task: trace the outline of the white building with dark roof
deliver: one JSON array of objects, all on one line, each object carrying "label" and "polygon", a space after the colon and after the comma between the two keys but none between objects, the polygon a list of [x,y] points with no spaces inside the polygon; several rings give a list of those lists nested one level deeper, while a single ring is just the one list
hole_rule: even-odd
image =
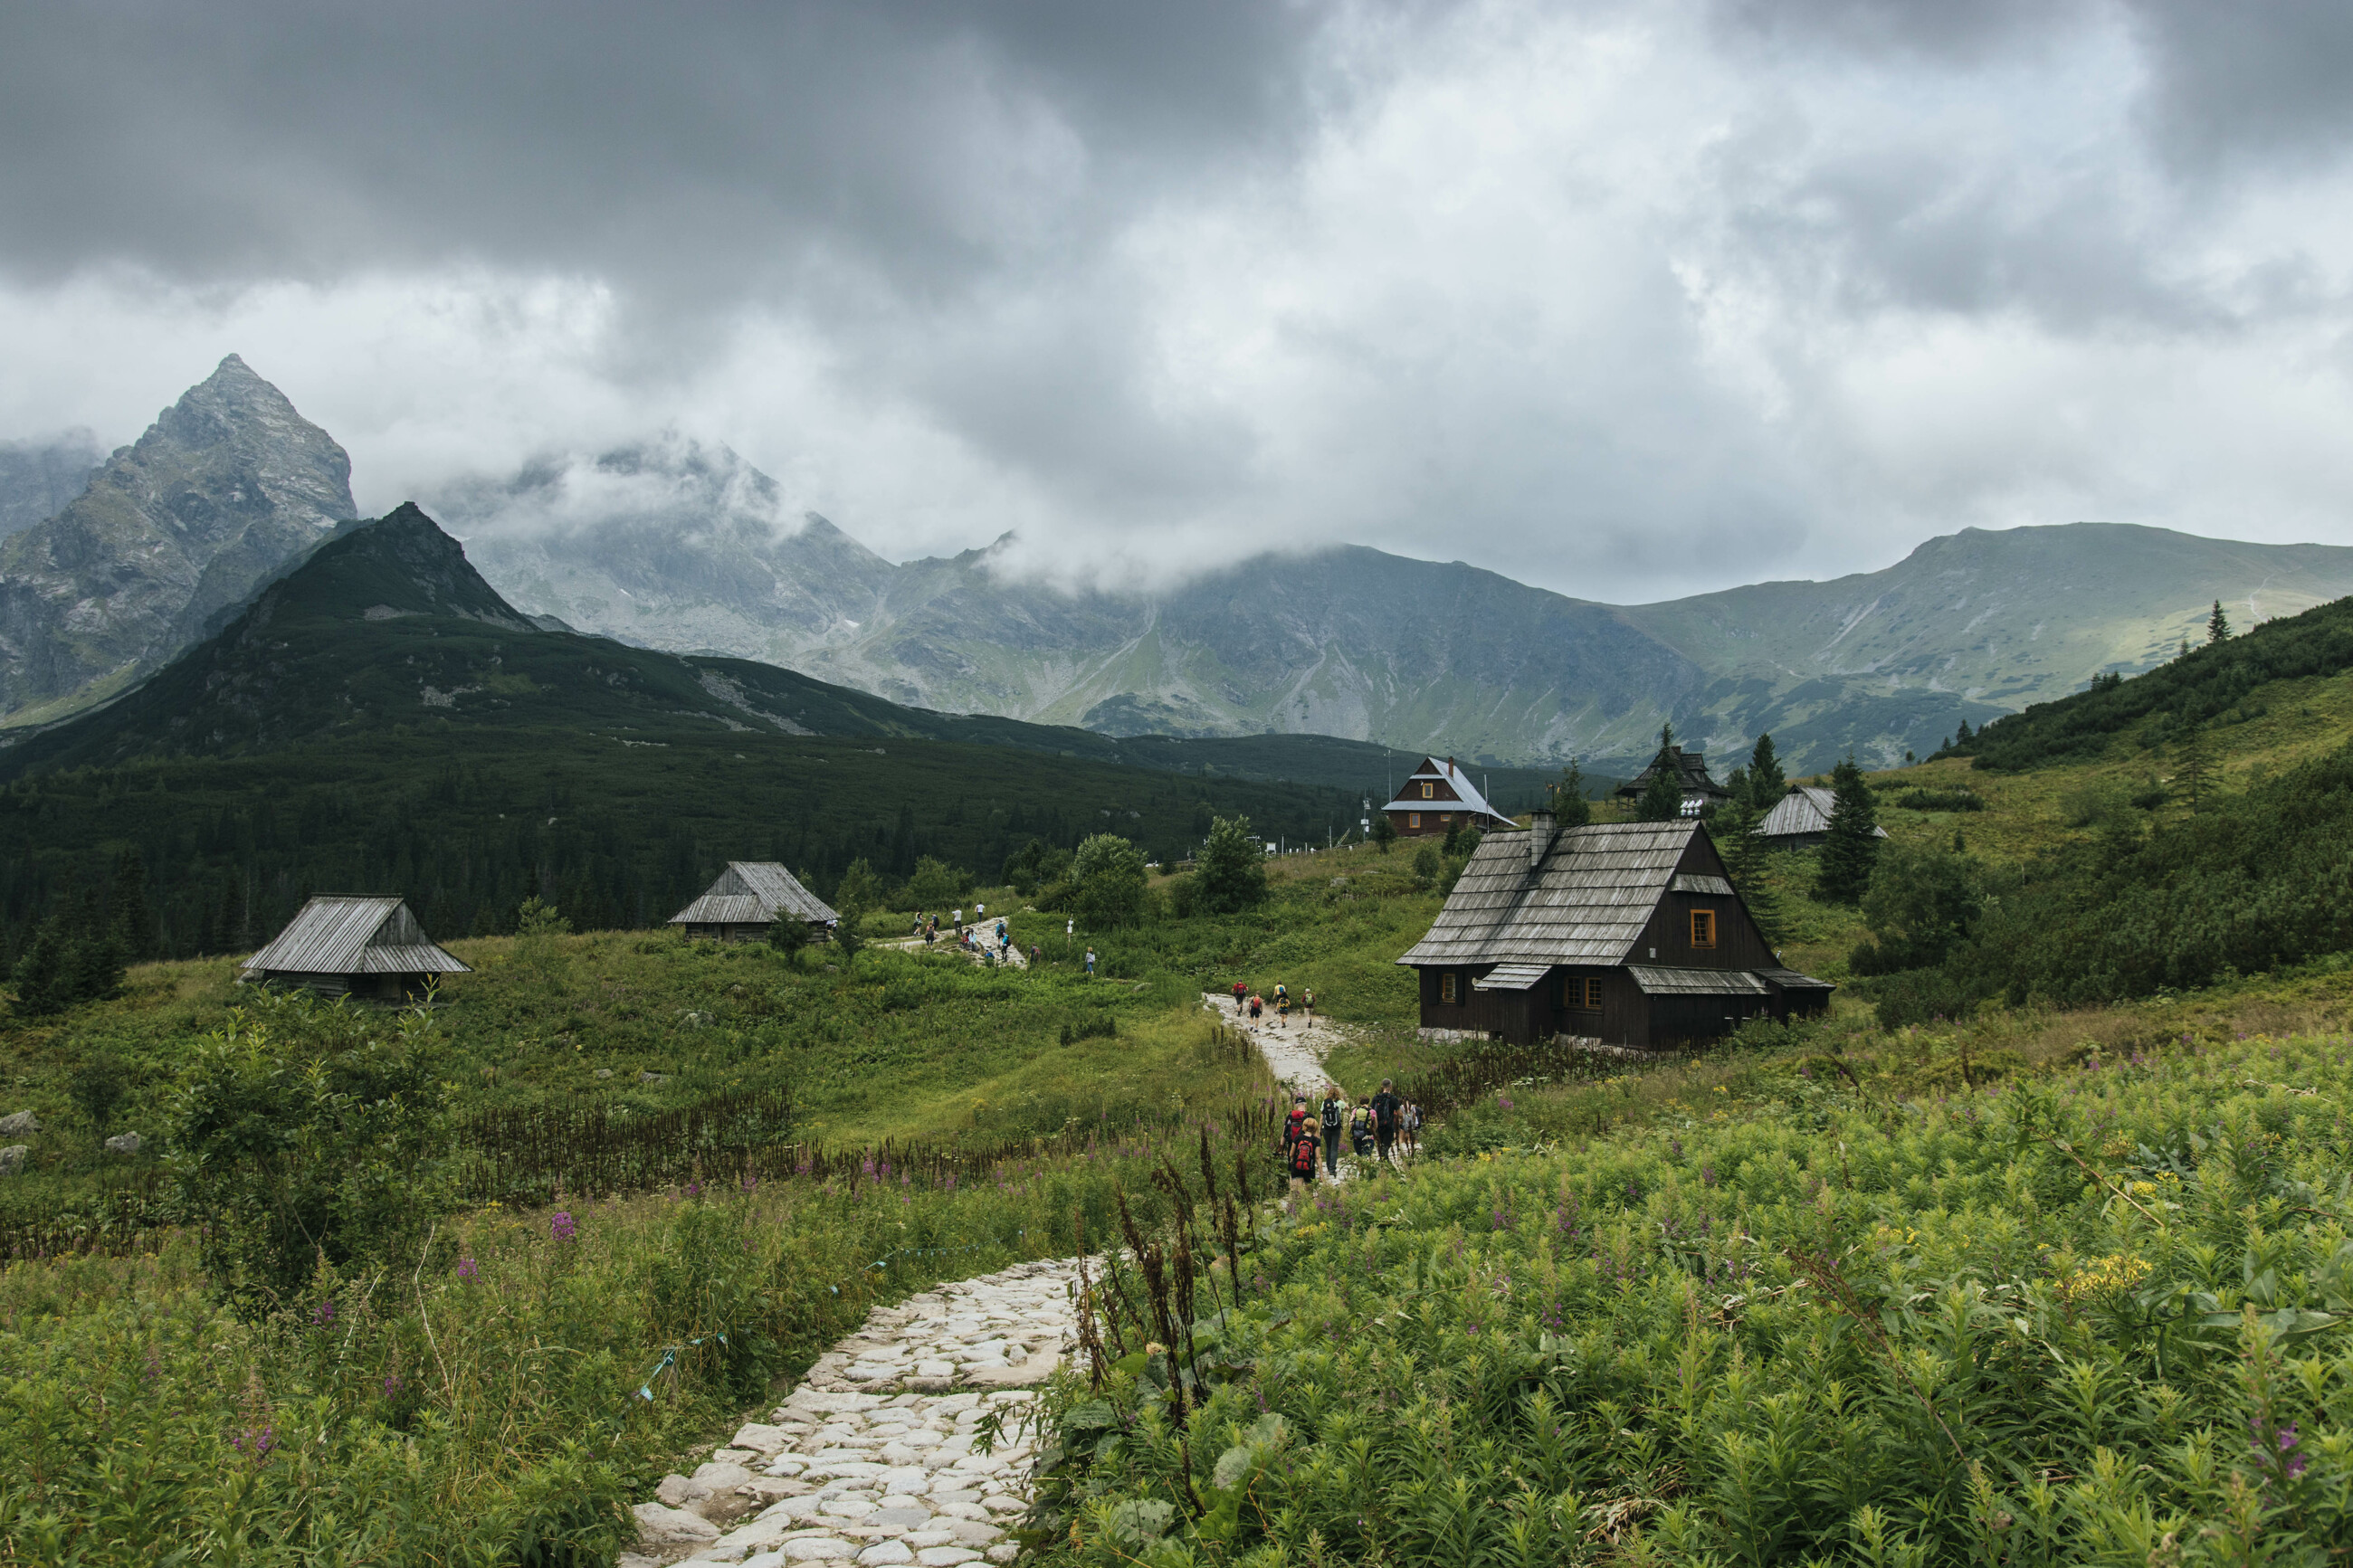
[{"label": "white building with dark roof", "polygon": [[732,862],[702,895],[667,922],[683,927],[686,937],[733,942],[765,940],[770,926],[782,918],[807,921],[815,939],[825,940],[839,919],[838,913],[809,891],[780,863]]},{"label": "white building with dark roof", "polygon": [[312,898],[275,939],[243,965],[242,980],[248,983],[299,984],[323,994],[392,1002],[421,999],[441,976],[470,972],[470,967],[431,942],[401,898],[322,895]]},{"label": "white building with dark roof", "polygon": [[1418,971],[1424,1032],[1494,1037],[1522,1044],[1561,1035],[1636,1048],[1658,1048],[1722,1037],[1751,1018],[1818,1015],[1835,987],[1783,967],[1749,915],[1704,826],[1696,820],[1594,825],[1556,832],[1552,816],[1539,812],[1527,830],[1493,834],[1482,840],[1427,935],[1397,962]]},{"label": "white building with dark roof", "polygon": [[1473,826],[1483,832],[1514,827],[1514,820],[1493,811],[1464,770],[1450,756],[1442,761],[1426,756],[1383,811],[1401,837],[1446,836],[1459,826]]}]

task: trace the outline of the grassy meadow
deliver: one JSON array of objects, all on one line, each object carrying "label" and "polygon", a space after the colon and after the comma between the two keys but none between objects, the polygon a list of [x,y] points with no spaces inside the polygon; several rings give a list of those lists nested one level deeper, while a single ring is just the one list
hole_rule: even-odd
[{"label": "grassy meadow", "polygon": [[[448,1171],[531,1163],[507,1198],[443,1200],[398,1247],[353,1248],[260,1305],[226,1297],[207,1236],[183,1222],[188,1084],[273,1016],[219,959],[134,966],[120,997],[0,1026],[0,1110],[38,1117],[25,1173],[0,1183],[0,1563],[606,1563],[626,1538],[622,1506],[759,1410],[872,1303],[1017,1260],[1106,1245],[1120,1195],[1160,1236],[1247,1181],[1260,1199],[1242,1305],[1202,1313],[1173,1361],[1140,1325],[1106,1318],[1103,1374],[1058,1385],[1060,1436],[1033,1543],[1043,1560],[1098,1563],[2327,1563],[2344,1539],[2353,1483],[2352,1367],[2338,1345],[2353,1300],[2346,1031],[2353,970],[2341,957],[2092,1009],[1986,1005],[1961,1020],[1890,1032],[1851,986],[1818,1025],[1753,1031],[1714,1053],[1636,1065],[1419,1042],[1412,976],[1393,963],[1440,907],[1407,845],[1271,859],[1269,901],[1246,914],[1176,919],[1161,876],[1136,926],[1089,932],[1001,888],[976,892],[1041,960],[1028,971],[985,968],[947,949],[896,950],[912,913],[869,915],[860,954],[690,943],[666,931],[450,939],[474,973],[451,979],[428,1019]],[[1235,983],[1306,990],[1352,1037],[1328,1066],[1356,1096],[1387,1078],[1453,1086],[1424,1165],[1288,1207],[1267,1201],[1266,1074],[1198,1003]],[[1945,759],[1873,779],[1894,841],[1951,843],[2012,876],[2100,837],[2166,773],[2162,756],[2123,752],[2014,774]],[[2353,736],[2353,695],[2316,680],[2253,703],[2211,739],[2223,795],[2253,787]],[[1812,855],[1770,857],[1790,963],[1842,981],[1864,921],[1811,898]],[[659,1180],[599,1184],[585,1140],[668,1149]],[[1968,788],[1984,810],[1916,813],[1893,804],[1907,790]],[[368,1012],[334,1037],[392,1035],[394,1015]],[[134,1157],[100,1148],[129,1130],[147,1141]]]}]

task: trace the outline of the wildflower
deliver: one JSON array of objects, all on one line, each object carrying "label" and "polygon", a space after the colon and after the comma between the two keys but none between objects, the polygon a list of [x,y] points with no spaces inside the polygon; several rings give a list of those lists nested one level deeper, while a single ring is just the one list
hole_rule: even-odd
[{"label": "wildflower", "polygon": [[476,1260],[470,1257],[461,1258],[457,1266],[455,1277],[463,1281],[470,1281],[479,1277],[479,1268]]},{"label": "wildflower", "polygon": [[335,1321],[335,1310],[333,1300],[330,1299],[321,1302],[314,1310],[313,1321],[315,1326],[329,1326]]},{"label": "wildflower", "polygon": [[690,1182],[686,1189],[686,1194],[691,1198],[696,1198],[700,1196],[702,1189],[699,1182]]},{"label": "wildflower", "polygon": [[383,1382],[382,1390],[384,1397],[390,1398],[396,1395],[402,1386],[402,1381],[396,1373],[386,1374]]},{"label": "wildflower", "polygon": [[575,1239],[575,1222],[569,1211],[557,1211],[551,1216],[551,1229],[553,1239],[558,1242],[567,1243]]}]

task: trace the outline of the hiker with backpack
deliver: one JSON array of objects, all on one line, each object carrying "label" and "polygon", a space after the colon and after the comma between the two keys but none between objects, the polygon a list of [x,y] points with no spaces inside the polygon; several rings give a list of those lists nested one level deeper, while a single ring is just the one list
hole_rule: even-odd
[{"label": "hiker with backpack", "polygon": [[1327,1173],[1336,1178],[1338,1153],[1349,1108],[1338,1087],[1327,1081],[1320,1109],[1320,1125]]},{"label": "hiker with backpack", "polygon": [[1244,1010],[1246,994],[1248,988],[1245,982],[1238,980],[1231,986],[1236,1016],[1241,1016]]},{"label": "hiker with backpack", "polygon": [[1308,1124],[1309,1113],[1304,1094],[1295,1094],[1293,1106],[1281,1134],[1279,1147],[1286,1152],[1293,1147],[1300,1132]]},{"label": "hiker with backpack", "polygon": [[1305,1120],[1303,1100],[1301,1103],[1301,1113],[1296,1122],[1297,1131],[1289,1145],[1284,1163],[1294,1195],[1303,1194],[1316,1179],[1318,1154],[1318,1142],[1314,1125]]},{"label": "hiker with backpack", "polygon": [[1402,1102],[1394,1092],[1391,1080],[1385,1079],[1370,1104],[1377,1158],[1385,1162],[1390,1161],[1392,1145],[1397,1136]]},{"label": "hiker with backpack", "polygon": [[1355,1108],[1351,1118],[1349,1133],[1351,1149],[1360,1158],[1371,1156],[1374,1149],[1374,1142],[1369,1109],[1362,1104]]}]

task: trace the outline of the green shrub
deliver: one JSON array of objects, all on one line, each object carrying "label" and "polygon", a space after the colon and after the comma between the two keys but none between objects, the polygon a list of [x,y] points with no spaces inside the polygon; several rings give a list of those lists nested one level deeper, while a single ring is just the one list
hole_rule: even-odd
[{"label": "green shrub", "polygon": [[1197,859],[1191,902],[1198,912],[1214,915],[1237,914],[1263,903],[1268,896],[1265,858],[1261,846],[1250,838],[1248,817],[1216,817]]},{"label": "green shrub", "polygon": [[385,1031],[382,1016],[343,1002],[322,1004],[306,994],[264,994],[197,1046],[173,1100],[168,1156],[185,1209],[203,1228],[205,1264],[216,1291],[249,1316],[287,1305],[316,1283],[367,1260],[389,1267],[414,1260],[426,1230],[450,1205],[447,1115],[449,1089],[437,1075],[438,1051],[428,1014],[408,1009]]}]

